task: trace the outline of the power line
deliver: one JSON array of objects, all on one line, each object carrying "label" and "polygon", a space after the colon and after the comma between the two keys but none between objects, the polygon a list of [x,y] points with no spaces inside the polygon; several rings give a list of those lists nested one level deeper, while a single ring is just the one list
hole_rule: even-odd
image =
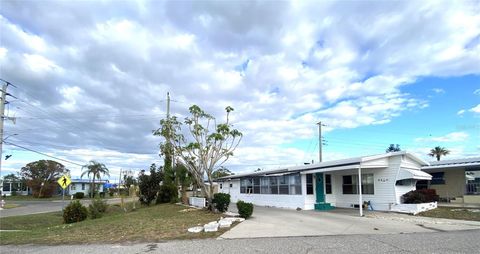
[{"label": "power line", "polygon": [[37,151],[23,146],[12,143],[7,141],[3,141],[3,143],[27,150],[32,152],[46,156],[58,160],[75,165],[82,167],[85,166],[78,163],[63,159],[53,156]]}]

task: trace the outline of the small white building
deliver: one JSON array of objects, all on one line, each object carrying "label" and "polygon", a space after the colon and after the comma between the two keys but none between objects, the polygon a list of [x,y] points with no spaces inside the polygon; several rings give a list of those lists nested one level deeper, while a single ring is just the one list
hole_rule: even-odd
[{"label": "small white building", "polygon": [[230,194],[232,203],[241,200],[261,206],[269,206],[294,209],[299,208],[306,210],[327,210],[334,207],[351,208],[361,208],[364,202],[368,202],[373,210],[390,211],[393,205],[401,203],[401,195],[416,189],[415,185],[417,180],[431,180],[431,175],[420,170],[422,166],[429,165],[425,161],[409,153],[402,151],[377,155],[323,162],[309,165],[288,167],[282,169],[256,172],[225,177],[218,179],[219,187],[219,192]]},{"label": "small white building", "polygon": [[[71,183],[68,187],[68,189],[67,194],[72,195],[78,192],[83,192],[86,196],[89,195],[90,190],[91,186],[91,179],[71,179]],[[104,192],[104,184],[109,182],[107,181],[109,180],[96,180],[95,183],[95,188],[97,192]]]}]

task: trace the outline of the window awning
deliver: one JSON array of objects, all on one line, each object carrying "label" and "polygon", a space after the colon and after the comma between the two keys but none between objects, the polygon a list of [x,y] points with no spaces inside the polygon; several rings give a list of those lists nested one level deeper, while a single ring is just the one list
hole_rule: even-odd
[{"label": "window awning", "polygon": [[429,174],[425,172],[418,170],[402,168],[401,167],[397,180],[411,179],[424,180],[431,180],[432,178],[433,177]]}]

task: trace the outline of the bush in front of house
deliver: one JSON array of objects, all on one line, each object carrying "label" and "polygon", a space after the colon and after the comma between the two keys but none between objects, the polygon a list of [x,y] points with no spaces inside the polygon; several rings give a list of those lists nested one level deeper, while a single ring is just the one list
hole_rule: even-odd
[{"label": "bush in front of house", "polygon": [[439,197],[434,189],[423,189],[421,190],[414,190],[402,195],[403,203],[408,204],[414,204],[425,203],[434,202],[439,200]]},{"label": "bush in front of house", "polygon": [[81,204],[78,200],[75,200],[65,207],[63,211],[63,217],[64,223],[68,224],[82,221],[86,219],[88,215],[88,212],[86,207]]},{"label": "bush in front of house", "polygon": [[92,201],[92,204],[89,205],[88,212],[91,219],[101,218],[103,214],[104,213],[105,213],[108,207],[107,201],[97,198]]},{"label": "bush in front of house", "polygon": [[85,196],[86,195],[82,192],[77,192],[73,195],[75,199],[83,199]]},{"label": "bush in front of house", "polygon": [[156,202],[157,204],[164,203],[174,203],[178,201],[178,189],[176,185],[172,184],[164,184],[160,186],[160,189],[157,198]]},{"label": "bush in front of house", "polygon": [[247,219],[247,218],[251,217],[251,216],[253,212],[253,205],[252,203],[248,203],[240,200],[237,203],[237,207],[240,217]]},{"label": "bush in front of house", "polygon": [[214,193],[213,201],[212,199],[213,204],[218,211],[222,213],[227,211],[230,203],[230,195],[226,193],[216,193],[215,195]]}]

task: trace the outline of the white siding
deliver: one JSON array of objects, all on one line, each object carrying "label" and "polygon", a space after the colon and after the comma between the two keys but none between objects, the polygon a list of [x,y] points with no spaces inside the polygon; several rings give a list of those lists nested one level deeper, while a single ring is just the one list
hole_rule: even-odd
[{"label": "white siding", "polygon": [[[302,193],[301,195],[291,195],[269,194],[248,194],[240,193],[240,179],[234,179],[229,182],[228,181],[218,182],[222,184],[222,189],[219,189],[219,192],[226,193],[230,194],[231,198],[231,202],[235,203],[239,200],[252,203],[259,206],[267,206],[283,208],[288,208],[293,209],[300,208],[306,210],[313,210],[315,202],[315,195],[306,195],[306,175],[301,175]],[[232,183],[232,187],[230,189],[229,184]]]}]

